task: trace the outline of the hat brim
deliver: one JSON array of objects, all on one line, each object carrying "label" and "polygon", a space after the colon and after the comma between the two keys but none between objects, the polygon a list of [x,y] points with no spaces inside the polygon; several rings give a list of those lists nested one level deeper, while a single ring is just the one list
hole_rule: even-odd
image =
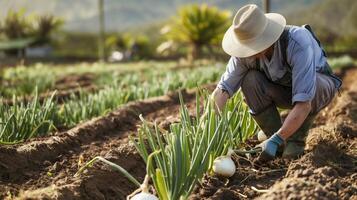
[{"label": "hat brim", "polygon": [[255,38],[250,41],[240,41],[236,39],[234,30],[232,25],[226,32],[223,38],[222,43],[222,47],[224,51],[228,54],[232,56],[239,57],[243,58],[252,56],[261,52],[269,47],[278,40],[283,31],[286,24],[286,19],[282,15],[275,13],[267,13],[266,16],[268,21],[265,29],[259,36]]}]

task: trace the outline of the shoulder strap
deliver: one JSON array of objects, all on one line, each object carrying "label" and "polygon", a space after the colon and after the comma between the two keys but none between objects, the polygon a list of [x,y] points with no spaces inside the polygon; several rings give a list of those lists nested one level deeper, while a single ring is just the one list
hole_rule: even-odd
[{"label": "shoulder strap", "polygon": [[[282,34],[279,39],[280,41],[281,48],[282,52],[283,59],[286,64],[288,65],[287,60],[287,49],[289,41],[289,30],[291,26],[290,25],[286,25]],[[300,26],[308,30],[312,36],[318,44],[322,51],[324,56],[327,57],[327,55],[323,48],[322,49],[321,43],[314,33],[310,25],[307,24]]]},{"label": "shoulder strap", "polygon": [[327,57],[327,55],[323,48],[322,47],[321,43],[314,33],[310,25],[309,24],[305,24],[301,26],[306,29],[307,29],[318,44],[322,51],[324,56]]},{"label": "shoulder strap", "polygon": [[291,26],[290,25],[286,25],[283,32],[280,37],[279,39],[281,52],[283,57],[283,61],[285,62],[285,65],[287,65],[291,71],[291,66],[288,64],[287,59],[287,49],[289,41],[289,30]]},{"label": "shoulder strap", "polygon": [[[285,65],[289,67],[289,70],[291,70],[291,66],[288,64],[287,59],[287,49],[289,41],[289,30],[291,27],[291,25],[286,25],[279,39],[280,44],[280,48],[282,52],[283,59],[285,63]],[[323,53],[326,58],[327,56],[327,55],[323,48],[322,49],[321,44],[320,42],[312,30],[311,26],[307,24],[306,24],[302,26],[302,27],[308,30],[316,41],[322,50]],[[257,66],[259,65],[258,60],[256,60],[256,64]]]}]

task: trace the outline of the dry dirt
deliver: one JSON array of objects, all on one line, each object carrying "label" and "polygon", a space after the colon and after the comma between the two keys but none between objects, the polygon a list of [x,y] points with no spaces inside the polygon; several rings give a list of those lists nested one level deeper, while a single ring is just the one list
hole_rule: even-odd
[{"label": "dry dirt", "polygon": [[[228,180],[218,177],[205,177],[203,181],[196,189],[189,199],[207,199],[214,200],[223,199],[227,200],[232,199],[267,199],[271,200],[286,199],[346,199],[357,199],[357,107],[357,69],[351,69],[345,72],[343,89],[340,97],[335,98],[333,102],[319,114],[313,129],[311,129],[307,138],[307,145],[305,149],[305,153],[302,157],[295,160],[284,160],[280,158],[264,166],[255,166],[252,159],[247,159],[243,157],[234,157],[235,161],[238,167],[236,174]],[[250,141],[253,144],[258,141]]]},{"label": "dry dirt", "polygon": [[[83,175],[79,177],[73,177],[78,168],[78,163],[81,157],[88,161],[95,156],[100,155],[122,166],[142,182],[145,172],[145,165],[133,146],[128,141],[128,134],[135,134],[136,128],[140,123],[138,114],[142,113],[147,120],[156,120],[164,126],[178,119],[179,107],[177,92],[169,95],[128,104],[104,117],[100,117],[79,125],[69,131],[58,133],[51,137],[34,139],[21,145],[0,147],[0,198],[15,199],[123,199],[135,189],[134,185],[120,174],[101,164],[96,164]],[[307,139],[306,153],[300,158],[290,161],[278,158],[274,161],[263,166],[253,165],[251,160],[243,156],[234,158],[238,168],[236,174],[228,180],[217,177],[206,176],[201,184],[197,186],[190,199],[301,199],[357,199],[357,124],[357,69],[347,70],[344,80],[344,87],[340,97],[336,98],[328,107],[321,112]],[[184,92],[185,102],[193,112],[195,106],[194,91]],[[257,141],[249,141],[249,145],[255,145]]]},{"label": "dry dirt", "polygon": [[[130,103],[103,117],[99,117],[79,125],[68,131],[54,134],[54,136],[34,139],[21,145],[7,146],[0,146],[0,199],[116,199],[124,199],[129,194],[136,189],[133,184],[120,174],[98,163],[85,174],[79,177],[73,177],[77,171],[79,161],[88,161],[95,156],[101,156],[122,166],[142,182],[145,174],[145,165],[138,153],[128,140],[128,135],[136,133],[137,126],[141,124],[138,114],[143,114],[144,118],[151,121],[156,120],[164,126],[170,122],[177,121],[180,105],[177,92],[168,95]],[[195,91],[182,90],[182,94],[190,110],[195,111]],[[204,86],[213,91],[215,84]]]}]

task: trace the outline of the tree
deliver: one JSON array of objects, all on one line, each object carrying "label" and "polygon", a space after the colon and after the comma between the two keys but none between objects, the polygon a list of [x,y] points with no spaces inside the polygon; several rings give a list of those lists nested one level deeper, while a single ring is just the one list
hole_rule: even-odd
[{"label": "tree", "polygon": [[191,61],[194,59],[199,58],[203,47],[205,46],[210,49],[212,44],[220,43],[224,33],[231,23],[230,16],[231,15],[229,11],[221,11],[214,7],[209,6],[205,4],[200,5],[191,5],[180,8],[178,15],[172,19],[170,24],[166,26],[162,29],[162,33],[166,36],[167,39],[176,42],[186,45],[188,45],[190,49],[188,55],[189,60]]},{"label": "tree", "polygon": [[50,39],[50,34],[57,29],[63,24],[63,20],[60,19],[50,14],[41,15],[37,15],[25,16],[24,9],[17,12],[10,10],[1,24],[1,29],[0,27],[1,32],[6,40],[20,39],[32,37],[37,38],[38,41],[48,42]]},{"label": "tree", "polygon": [[24,14],[24,10],[19,10],[21,11],[16,12],[12,10],[9,10],[3,22],[1,27],[1,31],[7,39],[11,40],[12,39],[22,38],[30,36],[33,31],[30,21],[26,19]]},{"label": "tree", "polygon": [[22,9],[18,11],[9,10],[6,16],[1,24],[0,30],[1,36],[1,40],[6,43],[4,52],[9,55],[14,55],[18,54],[24,55],[24,51],[26,47],[33,45],[40,45],[45,44],[50,42],[50,34],[55,30],[59,28],[63,23],[63,21],[49,14],[40,16],[33,14],[29,16],[25,16],[25,10]]},{"label": "tree", "polygon": [[34,24],[34,34],[38,39],[37,44],[44,44],[49,42],[51,33],[56,30],[61,26],[63,25],[63,20],[60,19],[55,17],[54,16],[49,14],[44,14],[46,15],[36,16]]}]

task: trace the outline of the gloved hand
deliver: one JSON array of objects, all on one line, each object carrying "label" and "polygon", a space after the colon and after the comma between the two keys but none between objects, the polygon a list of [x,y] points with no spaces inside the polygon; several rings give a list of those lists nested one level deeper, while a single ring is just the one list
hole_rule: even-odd
[{"label": "gloved hand", "polygon": [[278,147],[284,143],[284,139],[277,133],[275,133],[267,140],[256,146],[259,148],[259,146],[262,150],[262,152],[256,161],[259,163],[264,163],[266,162],[274,159],[277,151]]}]

